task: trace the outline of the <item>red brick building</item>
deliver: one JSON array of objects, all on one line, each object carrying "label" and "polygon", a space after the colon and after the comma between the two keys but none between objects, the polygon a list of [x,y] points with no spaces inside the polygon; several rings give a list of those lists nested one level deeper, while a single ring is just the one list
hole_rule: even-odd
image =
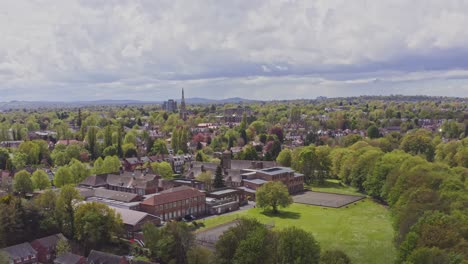
[{"label": "red brick building", "polygon": [[37,251],[37,257],[39,262],[42,263],[52,263],[56,256],[56,247],[59,240],[68,240],[61,234],[56,234],[50,236],[38,239],[35,240],[31,242],[31,246]]},{"label": "red brick building", "polygon": [[20,244],[1,249],[0,250],[1,252],[7,255],[9,259],[9,263],[16,264],[34,264],[38,263],[37,255],[37,251],[32,247],[30,243],[23,243],[21,244]]},{"label": "red brick building", "polygon": [[140,205],[141,210],[148,213],[159,217],[165,221],[173,219],[180,219],[187,215],[200,216],[205,214],[205,193],[193,188],[186,186],[180,186],[178,187],[172,188],[155,195],[142,202]]}]

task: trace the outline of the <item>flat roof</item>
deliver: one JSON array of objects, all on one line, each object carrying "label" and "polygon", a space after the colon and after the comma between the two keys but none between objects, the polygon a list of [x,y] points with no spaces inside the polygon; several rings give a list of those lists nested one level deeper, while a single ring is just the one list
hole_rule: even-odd
[{"label": "flat roof", "polygon": [[262,179],[244,179],[245,182],[250,182],[256,184],[263,184],[267,182],[268,181],[266,181]]},{"label": "flat roof", "polygon": [[225,189],[223,190],[215,191],[208,194],[219,195],[226,194],[228,193],[237,192],[237,190],[233,189]]},{"label": "flat roof", "polygon": [[256,193],[256,190],[251,189],[246,187],[239,187],[237,188],[247,192],[252,193]]},{"label": "flat roof", "polygon": [[273,168],[269,168],[258,170],[261,172],[272,175],[276,174],[287,173],[294,172],[291,168],[285,167],[271,167]]}]

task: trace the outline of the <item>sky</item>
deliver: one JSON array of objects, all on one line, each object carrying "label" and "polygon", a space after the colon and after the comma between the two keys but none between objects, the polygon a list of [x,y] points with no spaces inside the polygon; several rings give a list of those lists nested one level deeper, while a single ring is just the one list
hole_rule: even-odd
[{"label": "sky", "polygon": [[266,100],[367,95],[434,95],[468,97],[468,1],[464,0],[270,0],[223,1],[131,0],[0,0],[0,101],[21,100],[74,101],[78,100],[129,99],[156,101],[180,97],[180,90],[184,87],[186,97],[201,97],[217,99],[235,97]]}]

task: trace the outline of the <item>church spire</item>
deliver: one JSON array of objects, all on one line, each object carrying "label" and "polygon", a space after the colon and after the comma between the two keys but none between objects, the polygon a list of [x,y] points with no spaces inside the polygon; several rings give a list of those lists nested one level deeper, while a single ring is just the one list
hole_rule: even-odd
[{"label": "church spire", "polygon": [[180,109],[180,118],[184,120],[185,121],[187,117],[186,108],[184,93],[184,89],[182,87],[182,95]]}]

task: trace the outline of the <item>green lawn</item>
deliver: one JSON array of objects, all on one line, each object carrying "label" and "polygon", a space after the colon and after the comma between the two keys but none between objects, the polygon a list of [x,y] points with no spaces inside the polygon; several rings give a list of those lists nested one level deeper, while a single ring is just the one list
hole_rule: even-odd
[{"label": "green lawn", "polygon": [[204,223],[205,227],[199,230],[216,226],[220,224],[228,222],[242,216],[253,217],[266,224],[275,224],[275,228],[280,228],[290,226],[300,227],[314,234],[315,238],[319,241],[322,249],[341,249],[350,256],[354,263],[393,263],[396,257],[396,250],[392,244],[393,238],[393,231],[391,221],[390,212],[382,206],[375,203],[368,199],[364,199],[356,204],[337,209],[297,204],[293,204],[288,208],[281,210],[281,214],[277,216],[273,216],[269,214],[264,214],[262,210],[257,208],[235,214],[225,215],[213,218],[197,221],[200,223]]},{"label": "green lawn", "polygon": [[305,188],[313,191],[322,192],[353,195],[358,195],[362,196],[362,194],[358,192],[355,188],[342,184],[339,180],[329,179],[327,179],[324,184],[320,186],[316,184],[306,185]]}]

